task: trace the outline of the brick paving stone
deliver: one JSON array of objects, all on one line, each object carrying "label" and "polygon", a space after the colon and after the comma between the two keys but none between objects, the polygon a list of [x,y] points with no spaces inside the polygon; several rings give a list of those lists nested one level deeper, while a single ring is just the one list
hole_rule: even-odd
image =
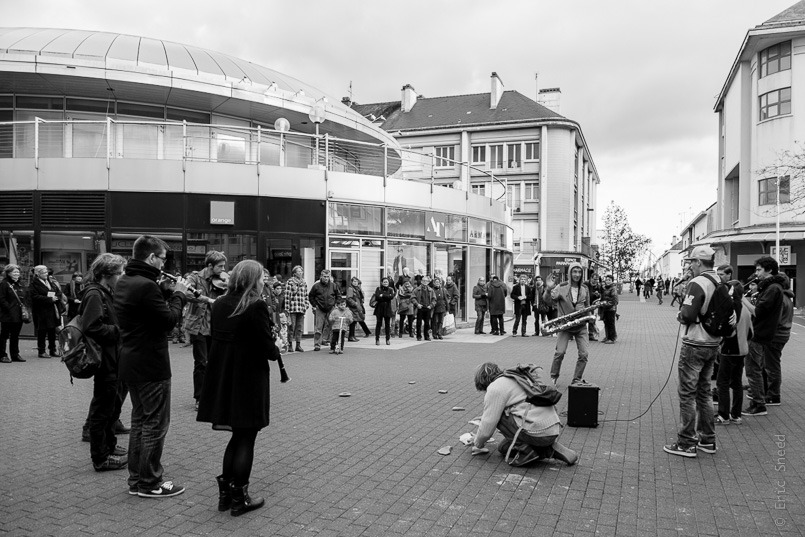
[{"label": "brick paving stone", "polygon": [[[181,497],[156,501],[126,495],[126,471],[94,473],[80,431],[92,391],[92,382],[76,380],[72,387],[60,361],[35,358],[27,343],[26,363],[0,364],[0,420],[0,535],[104,535],[108,534],[372,536],[377,535],[619,535],[802,535],[805,521],[805,404],[805,362],[792,359],[805,348],[805,329],[796,326],[783,355],[783,406],[770,408],[769,417],[745,418],[744,425],[717,427],[718,453],[688,460],[663,453],[661,445],[675,441],[679,415],[675,356],[678,352],[675,308],[640,302],[627,293],[621,300],[618,344],[591,343],[586,379],[601,387],[598,428],[565,428],[560,441],[580,452],[579,464],[570,468],[551,460],[525,468],[510,468],[496,451],[476,458],[456,439],[473,428],[466,422],[482,412],[482,396],[472,385],[472,369],[488,359],[506,366],[530,361],[549,369],[556,338],[486,338],[461,331],[442,342],[385,346],[350,346],[346,355],[293,354],[284,359],[294,381],[284,385],[272,376],[272,423],[258,435],[250,492],[266,498],[267,506],[238,519],[217,511],[217,487],[214,480],[228,436],[196,422],[192,406],[192,359],[190,350],[171,344],[173,372],[172,419],[163,457],[165,476],[188,488]],[[562,368],[560,414],[567,410],[567,385],[576,357],[571,345]],[[440,457],[435,451],[446,444],[454,448],[450,456]],[[125,402],[122,421],[129,424],[130,402]],[[349,398],[336,397],[343,390],[354,394]],[[466,407],[466,412],[451,412],[453,406]]]}]

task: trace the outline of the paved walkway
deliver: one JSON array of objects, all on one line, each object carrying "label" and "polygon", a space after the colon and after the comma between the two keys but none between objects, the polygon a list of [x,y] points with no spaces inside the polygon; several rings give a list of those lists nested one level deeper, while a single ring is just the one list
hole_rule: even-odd
[{"label": "paved walkway", "polygon": [[[96,473],[90,465],[88,444],[80,442],[81,427],[91,394],[93,382],[76,380],[73,387],[59,360],[38,359],[25,341],[27,363],[0,365],[0,535],[247,535],[284,536],[495,535],[627,536],[658,535],[801,535],[805,526],[805,359],[805,329],[797,328],[784,353],[783,406],[770,408],[770,414],[718,429],[718,453],[689,459],[664,454],[662,445],[675,439],[678,417],[674,357],[676,346],[675,308],[639,302],[630,294],[622,297],[617,345],[592,344],[586,379],[601,386],[600,427],[564,429],[562,442],[581,452],[579,464],[571,468],[554,461],[525,468],[509,468],[497,453],[474,458],[457,437],[473,428],[466,422],[482,412],[482,395],[474,390],[471,371],[479,362],[492,359],[505,366],[532,361],[549,368],[556,339],[473,336],[470,330],[431,343],[349,344],[343,356],[311,351],[286,357],[286,366],[293,380],[284,386],[272,378],[272,424],[258,436],[251,492],[267,497],[267,507],[239,518],[217,512],[216,480],[227,436],[193,420],[190,349],[172,346],[174,372],[172,422],[163,458],[165,477],[188,487],[184,495],[161,501],[128,496],[125,471]],[[575,361],[575,350],[569,351],[559,385],[565,390]],[[650,409],[641,417],[665,384],[671,371],[670,382]],[[450,456],[436,454],[442,446],[453,446]],[[124,423],[131,407],[126,401]]]}]

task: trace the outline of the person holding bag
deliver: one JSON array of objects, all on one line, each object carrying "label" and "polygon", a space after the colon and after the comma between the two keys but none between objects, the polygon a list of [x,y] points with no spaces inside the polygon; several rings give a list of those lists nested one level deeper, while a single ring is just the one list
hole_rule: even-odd
[{"label": "person holding bag", "polygon": [[[62,324],[61,315],[64,309],[62,301],[63,294],[60,286],[48,274],[48,268],[44,265],[39,265],[33,268],[35,276],[32,280],[30,286],[30,292],[33,309],[37,338],[38,358],[59,357],[56,346],[56,328]],[[49,356],[45,351],[45,341],[47,337]]]},{"label": "person holding bag", "polygon": [[390,345],[390,320],[394,315],[391,306],[391,301],[395,294],[395,290],[391,287],[389,278],[383,277],[381,281],[381,286],[377,288],[371,300],[370,306],[374,308],[374,314],[377,320],[375,331],[376,345],[379,345],[381,326],[385,325],[385,331],[386,345]]},{"label": "person holding bag", "polygon": [[126,468],[128,463],[127,450],[117,445],[115,430],[126,394],[125,387],[118,380],[118,366],[121,346],[120,331],[113,303],[113,294],[115,286],[123,273],[126,262],[122,256],[109,253],[102,253],[94,260],[89,270],[88,283],[82,295],[77,315],[81,315],[81,323],[85,337],[94,340],[101,348],[101,361],[100,368],[94,375],[93,395],[88,414],[90,453],[94,469],[99,472]]},{"label": "person holding bag", "polygon": [[[25,362],[20,353],[19,346],[19,336],[24,322],[30,322],[30,312],[22,300],[23,290],[20,284],[20,267],[14,264],[8,264],[3,271],[4,278],[0,283],[0,362],[4,363],[19,362]],[[6,341],[10,342],[8,355],[6,351]]]},{"label": "person holding bag", "polygon": [[264,498],[250,498],[248,487],[253,464],[255,443],[258,432],[269,425],[270,397],[268,360],[276,361],[281,355],[275,343],[268,305],[261,298],[263,287],[263,268],[256,260],[245,260],[238,263],[230,273],[226,294],[217,299],[212,306],[211,325],[212,343],[198,410],[197,421],[211,423],[213,430],[231,431],[231,436],[224,453],[221,475],[216,477],[219,488],[218,511],[231,510],[231,516],[238,516],[264,506]]}]

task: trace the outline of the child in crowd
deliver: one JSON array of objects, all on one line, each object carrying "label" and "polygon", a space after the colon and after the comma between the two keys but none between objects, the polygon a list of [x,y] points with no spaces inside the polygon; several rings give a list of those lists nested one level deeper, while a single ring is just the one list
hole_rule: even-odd
[{"label": "child in crowd", "polygon": [[346,301],[344,297],[339,297],[336,302],[336,306],[329,314],[329,320],[332,333],[330,347],[330,354],[339,354],[343,353],[344,340],[347,334],[349,326],[353,321],[353,317],[352,313],[346,306]]}]

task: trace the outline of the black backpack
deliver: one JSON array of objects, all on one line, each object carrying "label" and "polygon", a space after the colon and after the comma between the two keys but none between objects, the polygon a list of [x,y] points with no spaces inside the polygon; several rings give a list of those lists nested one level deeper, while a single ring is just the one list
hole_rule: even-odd
[{"label": "black backpack", "polygon": [[[99,370],[102,362],[102,353],[101,346],[83,332],[83,303],[80,312],[59,332],[58,340],[62,356],[62,361],[70,373],[71,385],[73,378],[86,379],[92,378]],[[108,313],[104,304],[104,316]]]},{"label": "black backpack", "polygon": [[732,335],[735,327],[729,323],[735,311],[734,301],[732,295],[732,287],[717,280],[708,274],[701,274],[710,280],[716,286],[704,315],[700,315],[700,322],[705,331],[712,336],[721,337],[728,337]]}]

